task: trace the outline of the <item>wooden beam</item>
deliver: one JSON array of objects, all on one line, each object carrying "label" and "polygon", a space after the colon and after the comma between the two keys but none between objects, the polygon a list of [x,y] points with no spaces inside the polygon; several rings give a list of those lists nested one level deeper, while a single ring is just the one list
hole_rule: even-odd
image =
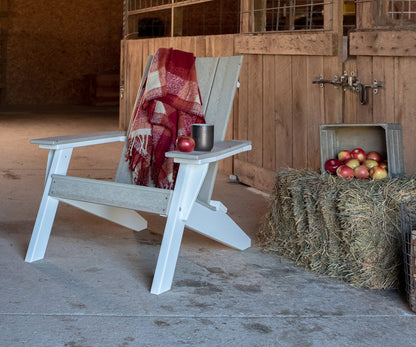
[{"label": "wooden beam", "polygon": [[350,35],[350,44],[349,55],[355,55],[382,56],[416,56],[416,32],[412,31],[382,31],[376,30],[378,31],[352,32]]},{"label": "wooden beam", "polygon": [[264,34],[257,35],[255,34],[244,34],[235,36],[235,44],[236,54],[267,54],[290,55],[318,55],[331,56],[336,54],[337,42],[336,37],[338,36],[334,33],[322,32],[317,33],[304,32],[300,33],[286,33]]},{"label": "wooden beam", "polygon": [[235,174],[238,178],[240,182],[257,188],[264,192],[272,193],[275,185],[276,179],[276,171],[263,168],[256,165],[245,162],[235,158],[236,165],[235,166]]},{"label": "wooden beam", "polygon": [[187,6],[200,4],[203,3],[212,1],[214,0],[186,0],[179,3],[174,3],[162,5],[153,6],[145,7],[140,9],[132,10],[128,11],[128,16],[145,13],[164,10],[174,8]]},{"label": "wooden beam", "polygon": [[246,33],[252,31],[251,18],[252,4],[251,0],[242,0],[241,5],[240,27],[240,32],[242,33]]}]

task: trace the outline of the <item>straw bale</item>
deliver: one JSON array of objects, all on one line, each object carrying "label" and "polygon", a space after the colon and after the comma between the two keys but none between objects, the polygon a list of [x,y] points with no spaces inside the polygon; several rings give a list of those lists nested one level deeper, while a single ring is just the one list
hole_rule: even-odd
[{"label": "straw bale", "polygon": [[324,176],[312,170],[301,170],[288,169],[278,172],[274,191],[270,203],[270,208],[258,232],[259,241],[265,251],[273,251],[294,261],[299,265],[314,272],[342,279],[354,285],[375,289],[398,288],[402,266],[399,214],[399,206],[401,202],[412,200],[416,195],[416,176],[381,180],[367,180],[345,179],[334,176]]}]

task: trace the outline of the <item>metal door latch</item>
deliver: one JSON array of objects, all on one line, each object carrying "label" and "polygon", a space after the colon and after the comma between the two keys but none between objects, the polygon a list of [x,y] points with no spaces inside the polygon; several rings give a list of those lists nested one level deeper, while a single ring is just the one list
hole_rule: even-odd
[{"label": "metal door latch", "polygon": [[344,91],[350,90],[357,93],[359,97],[360,103],[363,105],[368,103],[368,98],[367,89],[369,88],[373,89],[373,94],[377,94],[379,88],[382,88],[383,82],[376,80],[373,81],[373,84],[363,84],[353,71],[349,75],[345,70],[342,76],[335,75],[332,80],[328,80],[324,79],[323,75],[316,77],[312,84],[319,84],[322,89],[325,84],[331,84],[337,89],[341,87]]}]

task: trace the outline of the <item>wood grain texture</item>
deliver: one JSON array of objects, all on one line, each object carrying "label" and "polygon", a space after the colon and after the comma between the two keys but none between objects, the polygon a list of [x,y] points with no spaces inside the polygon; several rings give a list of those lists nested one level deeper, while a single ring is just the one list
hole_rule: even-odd
[{"label": "wood grain texture", "polygon": [[237,175],[240,182],[255,187],[260,190],[267,192],[272,192],[276,182],[276,172],[273,170],[269,170],[241,160],[235,158],[235,175]]},{"label": "wood grain texture", "polygon": [[292,78],[292,71],[291,67],[292,63],[292,56],[275,56],[275,98],[275,110],[274,114],[275,120],[276,153],[275,166],[276,171],[285,168],[293,166],[293,143],[292,139],[293,133],[293,104],[291,100],[293,99]]},{"label": "wood grain texture", "polygon": [[262,112],[262,136],[262,159],[263,163],[262,166],[267,169],[275,170],[276,161],[276,140],[275,131],[276,127],[275,120],[275,92],[275,56],[262,56],[263,64],[262,77],[263,81]]},{"label": "wood grain texture", "polygon": [[[343,99],[344,95],[342,89],[339,88],[337,89],[330,85],[325,85],[324,87],[325,123],[342,123],[342,109]],[[339,75],[343,73],[343,66],[341,58],[338,56],[334,57],[324,57],[323,70],[323,76],[326,78],[332,79],[335,75]]]},{"label": "wood grain texture", "polygon": [[320,88],[311,84],[314,79],[314,76],[319,75],[323,68],[323,57],[309,57],[307,61],[306,84],[310,88],[305,88],[307,108],[306,115],[307,113],[307,168],[315,168],[320,166],[320,158],[319,125],[325,123],[324,104],[324,96]]},{"label": "wood grain texture", "polygon": [[[372,65],[373,61],[373,57],[361,56],[356,57],[357,66],[357,70],[356,72],[362,84],[372,84],[373,80],[373,67]],[[357,101],[357,119],[358,123],[366,124],[367,123],[373,123],[373,96],[372,89],[366,88],[366,90],[368,97],[368,104],[361,104],[359,101],[359,97],[356,93]]]},{"label": "wood grain texture", "polygon": [[416,101],[413,82],[416,77],[416,70],[414,67],[416,62],[416,58],[400,58],[397,66],[396,77],[399,83],[397,83],[397,89],[395,92],[397,98],[395,104],[395,108],[397,111],[397,122],[402,124],[403,130],[403,148],[406,173],[414,172],[416,167],[416,156],[413,154],[416,147],[416,124],[415,119]]},{"label": "wood grain texture", "polygon": [[249,62],[248,67],[248,76],[250,88],[250,92],[248,100],[248,120],[247,118],[248,124],[248,138],[252,140],[253,147],[252,151],[248,152],[247,157],[248,162],[256,165],[260,167],[263,165],[262,156],[263,149],[262,146],[263,141],[262,137],[263,121],[262,96],[263,91],[262,88],[262,55],[251,55],[244,58]]},{"label": "wood grain texture", "polygon": [[359,31],[350,33],[350,54],[364,56],[364,55],[371,56],[416,56],[416,31],[378,31]]},{"label": "wood grain texture", "polygon": [[[358,99],[357,94],[351,91],[344,91],[343,114],[343,123],[352,124],[357,123],[357,107]],[[349,77],[352,73],[356,73],[357,69],[356,64],[356,59],[349,58],[344,64],[344,71],[346,71]]]},{"label": "wood grain texture", "polygon": [[378,88],[377,94],[373,94],[373,121],[376,123],[395,123],[395,113],[394,90],[394,57],[373,57],[373,78],[383,83],[382,88]]},{"label": "wood grain texture", "polygon": [[236,54],[271,54],[294,55],[318,55],[331,56],[335,54],[337,42],[336,35],[331,33],[323,32],[321,33],[305,33],[301,34],[293,33],[278,33],[266,35],[262,35],[244,34],[235,36],[235,46]]},{"label": "wood grain texture", "polygon": [[292,98],[293,116],[293,135],[292,139],[293,143],[293,167],[298,169],[307,167],[308,163],[308,159],[307,152],[308,154],[307,141],[308,125],[309,109],[307,95],[305,91],[307,87],[307,57],[294,56],[292,59],[292,92],[293,100]]}]

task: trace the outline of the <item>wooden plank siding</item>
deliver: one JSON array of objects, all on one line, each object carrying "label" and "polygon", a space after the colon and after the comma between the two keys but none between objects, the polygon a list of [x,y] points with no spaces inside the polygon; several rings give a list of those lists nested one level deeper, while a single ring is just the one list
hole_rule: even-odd
[{"label": "wooden plank siding", "polygon": [[[237,175],[240,181],[270,193],[274,187],[276,172],[286,167],[320,169],[320,148],[318,126],[325,123],[400,123],[403,127],[404,156],[406,173],[416,173],[416,157],[412,154],[416,146],[416,99],[414,95],[414,82],[416,78],[416,55],[393,55],[390,48],[388,55],[379,55],[380,48],[373,52],[363,46],[367,41],[351,39],[351,45],[359,55],[351,55],[343,63],[339,37],[331,33],[332,41],[327,42],[327,47],[319,45],[314,52],[313,45],[299,46],[299,42],[292,42],[286,38],[293,35],[268,33],[266,38],[256,40],[279,42],[278,52],[268,48],[263,51],[253,48],[252,43],[244,49],[244,43],[250,35],[245,34],[191,37],[160,38],[124,41],[124,96],[120,103],[120,127],[126,129],[131,115],[141,75],[147,55],[152,54],[160,47],[171,47],[193,52],[197,56],[223,56],[244,54],[244,60],[240,75],[240,87],[237,91],[226,139],[247,139],[253,142],[253,150],[221,163],[220,172]],[[368,105],[361,105],[356,93],[327,84],[322,88],[311,82],[320,74],[327,80],[345,72],[355,72],[363,83],[370,84],[376,79],[383,82],[383,86],[375,96],[370,88]],[[360,18],[368,19],[364,12],[359,12]]]},{"label": "wooden plank siding", "polygon": [[403,146],[405,166],[405,172],[411,174],[416,174],[416,158],[413,151],[416,147],[416,138],[414,135],[416,132],[416,99],[414,96],[414,83],[416,76],[416,57],[366,56],[357,56],[354,60],[347,65],[351,70],[356,72],[361,80],[365,83],[370,83],[375,79],[384,82],[383,87],[379,89],[377,94],[373,94],[371,89],[368,90],[369,94],[369,105],[362,105],[358,102],[358,95],[349,91],[345,92],[345,99],[343,115],[343,123],[398,123],[402,124],[403,138]]},{"label": "wooden plank siding", "polygon": [[415,31],[384,31],[378,30],[376,31],[367,31],[351,32],[351,39],[350,52],[352,55],[369,56],[416,56],[415,37]]}]

